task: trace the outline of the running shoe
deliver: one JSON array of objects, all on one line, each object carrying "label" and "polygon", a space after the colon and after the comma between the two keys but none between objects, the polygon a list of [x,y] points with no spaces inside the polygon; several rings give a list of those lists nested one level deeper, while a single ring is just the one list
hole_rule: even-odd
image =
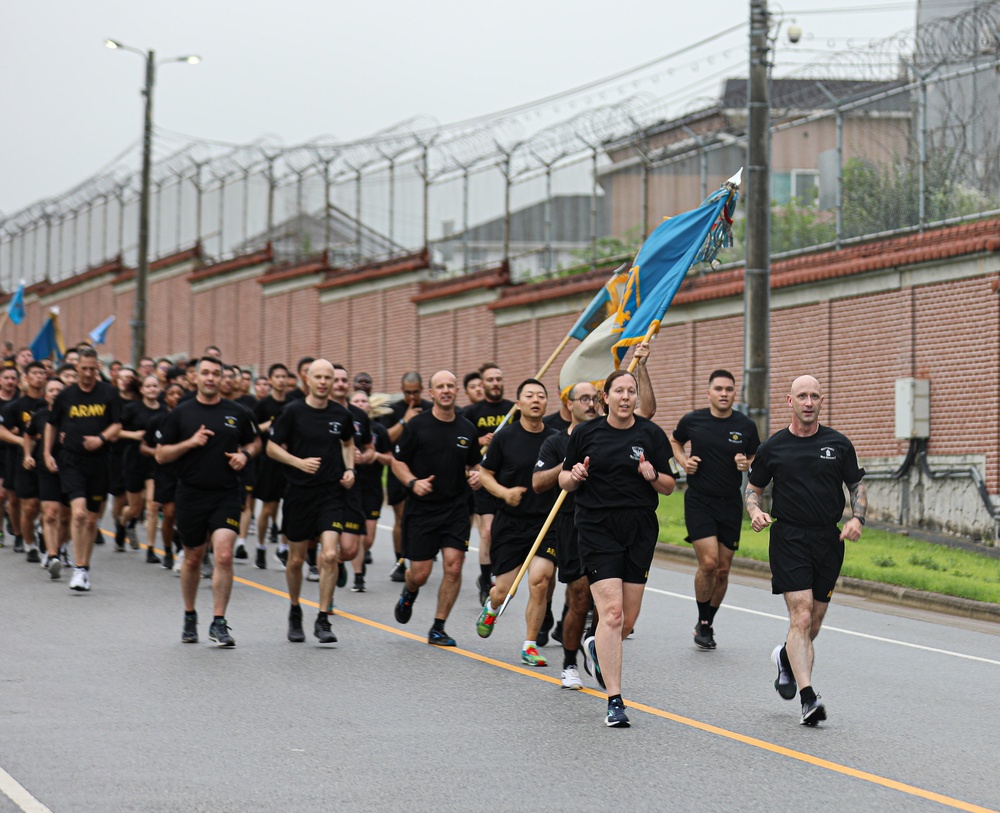
[{"label": "running shoe", "polygon": [[[126,530],[124,526],[116,522],[115,525],[115,552],[124,552],[126,540]],[[102,534],[98,533],[96,537],[100,538]]]},{"label": "running shoe", "polygon": [[62,563],[58,556],[49,558],[47,565],[47,569],[51,580],[59,580],[62,568]]},{"label": "running shoe", "polygon": [[583,686],[578,669],[576,665],[569,665],[562,670],[561,677],[561,684],[562,688],[573,690],[581,690]]},{"label": "running shoe", "polygon": [[358,593],[362,593],[366,592],[365,580],[361,575],[356,575],[354,583],[351,589],[352,592]]},{"label": "running shoe", "polygon": [[337,643],[337,638],[332,631],[328,617],[324,614],[319,614],[314,624],[314,634],[320,643]]},{"label": "running shoe", "polygon": [[497,611],[490,611],[488,602],[485,602],[477,623],[477,632],[480,637],[487,638],[492,634],[497,617]]},{"label": "running shoe", "polygon": [[771,657],[772,663],[777,667],[778,673],[773,685],[775,689],[783,699],[788,700],[794,699],[797,693],[797,686],[796,681],[792,672],[784,668],[781,662],[780,653],[784,645],[779,645],[774,648]]},{"label": "running shoe", "polygon": [[181,639],[183,643],[197,643],[199,639],[197,629],[197,613],[190,614],[185,613]]},{"label": "running shoe", "polygon": [[394,613],[396,619],[399,623],[404,624],[408,623],[412,615],[412,607],[416,597],[416,594],[409,591],[404,587],[395,606]]},{"label": "running shoe", "polygon": [[432,628],[428,634],[428,644],[444,647],[452,647],[456,646],[456,641],[443,630],[436,630]]},{"label": "running shoe", "polygon": [[[338,588],[342,588],[346,586],[348,579],[348,575],[347,570],[343,562],[339,562],[338,565],[338,575],[336,585]],[[317,575],[318,577],[318,570]]]},{"label": "running shoe", "polygon": [[69,583],[69,589],[81,592],[85,592],[90,590],[89,572],[80,567],[76,567]]},{"label": "running shoe", "polygon": [[13,552],[16,553],[21,553],[25,552],[25,547],[23,539],[20,535],[15,535],[14,539]]},{"label": "running shoe", "polygon": [[160,564],[162,559],[157,555],[153,546],[149,545],[146,552],[146,563],[151,564]]},{"label": "running shoe", "polygon": [[256,551],[256,559],[255,564],[256,568],[264,570],[267,569],[266,558],[267,560],[266,548],[258,547]]},{"label": "running shoe", "polygon": [[66,546],[64,545],[60,548],[59,558],[64,568],[71,566]]},{"label": "running shoe", "polygon": [[302,624],[302,610],[300,605],[293,605],[290,609],[288,617],[288,626],[287,637],[289,641],[299,643],[305,641],[305,636]]},{"label": "running shoe", "polygon": [[563,642],[563,621],[561,618],[556,624],[551,634],[551,638],[561,645]]},{"label": "running shoe", "polygon": [[315,565],[309,565],[306,575],[306,580],[310,582],[318,582],[320,578],[318,567]]},{"label": "running shoe", "polygon": [[816,726],[818,723],[827,719],[825,707],[820,701],[821,697],[818,693],[813,701],[802,704],[802,712],[800,724],[808,726]]},{"label": "running shoe", "polygon": [[587,657],[590,660],[593,670],[592,674],[598,683],[602,688],[606,688],[601,671],[596,650],[596,640],[594,636],[590,636],[584,640],[584,649],[588,655],[585,658],[585,667],[590,674],[590,670],[587,665]]},{"label": "running shoe", "polygon": [[693,630],[695,645],[702,649],[715,649],[717,645],[714,636],[714,631],[711,625],[705,624],[699,622]]},{"label": "running shoe", "polygon": [[522,662],[526,665],[537,667],[547,667],[548,663],[544,656],[540,654],[535,646],[531,646],[526,649],[522,650]]},{"label": "running shoe", "polygon": [[134,521],[129,523],[126,529],[126,533],[130,546],[134,550],[138,550],[140,547],[140,543],[135,522]]},{"label": "running shoe", "polygon": [[623,728],[630,727],[630,722],[625,710],[624,703],[620,700],[615,700],[608,703],[607,713],[605,722],[608,727],[619,727]]},{"label": "running shoe", "polygon": [[278,528],[276,523],[272,523],[269,529],[269,540],[271,544],[278,544],[279,540],[278,536]]},{"label": "running shoe", "polygon": [[545,647],[549,641],[549,633],[554,625],[554,617],[551,610],[551,606],[547,606],[545,615],[537,636],[536,641],[538,647]]},{"label": "running shoe", "polygon": [[214,620],[210,626],[209,631],[209,639],[216,642],[219,647],[234,647],[236,642],[234,638],[231,634],[231,630],[224,618],[218,621]]},{"label": "running shoe", "polygon": [[41,556],[37,546],[32,546],[27,548],[26,555],[26,561],[29,563],[37,564],[41,562]]},{"label": "running shoe", "polygon": [[365,550],[363,562],[366,566],[367,565],[373,564],[372,556],[370,550]]},{"label": "running shoe", "polygon": [[397,583],[401,583],[405,582],[405,560],[397,560],[390,573],[390,580]]},{"label": "running shoe", "polygon": [[288,552],[287,548],[283,550],[279,548],[276,550],[275,555],[276,560],[280,563],[283,569],[287,567]]},{"label": "running shoe", "polygon": [[173,572],[178,576],[180,576],[185,556],[185,552],[182,548],[176,555],[173,567]]},{"label": "running shoe", "polygon": [[245,540],[241,538],[238,538],[235,543],[233,556],[234,560],[248,560],[248,553]]},{"label": "running shoe", "polygon": [[174,563],[174,555],[172,550],[168,549],[165,553],[161,565],[164,569],[168,570],[172,570]]}]

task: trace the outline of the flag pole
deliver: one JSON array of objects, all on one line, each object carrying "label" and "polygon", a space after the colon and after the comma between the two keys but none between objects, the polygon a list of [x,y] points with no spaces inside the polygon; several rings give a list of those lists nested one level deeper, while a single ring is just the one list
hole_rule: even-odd
[{"label": "flag pole", "polygon": [[[545,521],[503,602],[497,611],[496,618],[498,620],[516,593],[519,585],[539,547],[550,528],[568,493],[562,489]],[[659,332],[660,322],[655,320],[649,327],[642,342],[648,342]],[[627,369],[629,373],[633,372],[639,360],[634,355]]]}]

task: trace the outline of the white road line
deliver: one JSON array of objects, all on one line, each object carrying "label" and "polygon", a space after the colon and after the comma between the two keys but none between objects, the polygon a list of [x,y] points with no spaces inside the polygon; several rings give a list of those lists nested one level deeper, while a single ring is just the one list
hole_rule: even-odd
[{"label": "white road line", "polygon": [[[1000,666],[1000,661],[917,644],[832,626],[824,625],[823,630],[862,638],[938,654]],[[745,608],[727,603],[725,609],[773,619],[787,623],[787,616]],[[693,597],[646,586],[646,591],[693,602]]]},{"label": "white road line", "polygon": [[36,799],[6,771],[0,768],[0,792],[4,793],[23,813],[51,813],[50,809]]}]

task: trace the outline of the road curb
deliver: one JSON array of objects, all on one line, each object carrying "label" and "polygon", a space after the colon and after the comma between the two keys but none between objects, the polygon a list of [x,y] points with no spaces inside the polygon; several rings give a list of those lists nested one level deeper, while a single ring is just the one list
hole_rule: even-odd
[{"label": "road curb", "polygon": [[[838,590],[846,594],[921,609],[992,622],[1000,624],[1000,604],[978,601],[849,577],[841,577],[838,581]],[[658,558],[694,565],[697,560],[693,548],[660,542],[657,546],[656,554]],[[741,575],[770,579],[769,563],[737,557],[733,560],[732,571]]]}]

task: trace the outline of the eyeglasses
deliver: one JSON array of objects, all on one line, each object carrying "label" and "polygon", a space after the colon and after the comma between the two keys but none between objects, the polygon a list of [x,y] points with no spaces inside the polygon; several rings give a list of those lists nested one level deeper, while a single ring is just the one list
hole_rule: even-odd
[{"label": "eyeglasses", "polygon": [[568,399],[571,401],[578,401],[585,405],[597,404],[597,396],[584,395],[574,399]]}]

